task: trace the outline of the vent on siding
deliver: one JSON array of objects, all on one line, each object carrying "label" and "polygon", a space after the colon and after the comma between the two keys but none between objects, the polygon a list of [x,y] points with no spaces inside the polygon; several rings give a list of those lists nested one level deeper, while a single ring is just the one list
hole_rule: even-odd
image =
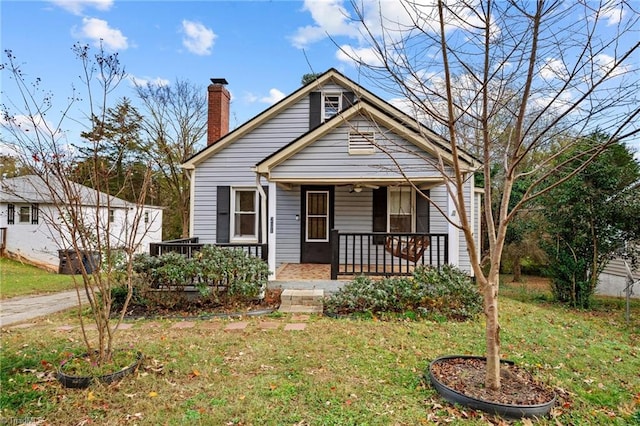
[{"label": "vent on siding", "polygon": [[370,154],[375,153],[375,137],[374,132],[364,131],[349,131],[349,154],[355,155]]}]

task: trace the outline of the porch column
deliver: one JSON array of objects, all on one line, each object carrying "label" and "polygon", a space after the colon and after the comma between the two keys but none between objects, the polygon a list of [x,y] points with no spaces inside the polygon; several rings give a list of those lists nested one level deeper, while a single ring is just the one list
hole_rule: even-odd
[{"label": "porch column", "polygon": [[447,214],[450,221],[448,224],[449,251],[448,255],[450,264],[457,266],[459,266],[459,257],[460,243],[459,245],[460,232],[459,228],[453,225],[451,222],[458,224],[459,222],[459,214],[456,207],[455,202],[451,194],[453,192],[455,195],[455,187],[453,187],[453,191],[449,191],[447,195]]},{"label": "porch column", "polygon": [[271,281],[276,279],[276,242],[277,202],[277,185],[273,182],[269,182],[268,213],[269,211],[267,229],[268,255],[268,262],[269,270],[273,272],[269,277],[270,282]]}]

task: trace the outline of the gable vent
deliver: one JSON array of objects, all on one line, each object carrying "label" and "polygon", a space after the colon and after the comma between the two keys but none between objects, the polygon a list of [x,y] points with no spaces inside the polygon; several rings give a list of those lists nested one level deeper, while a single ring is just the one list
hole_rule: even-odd
[{"label": "gable vent", "polygon": [[355,155],[370,154],[375,153],[375,136],[374,132],[368,131],[349,131],[349,154]]}]

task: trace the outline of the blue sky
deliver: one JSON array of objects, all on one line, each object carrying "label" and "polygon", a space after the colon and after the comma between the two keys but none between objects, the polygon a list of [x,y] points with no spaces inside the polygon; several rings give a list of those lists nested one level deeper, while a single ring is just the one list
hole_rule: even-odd
[{"label": "blue sky", "polygon": [[[236,127],[299,87],[302,75],[311,72],[322,72],[333,67],[385,98],[390,98],[359,76],[358,71],[326,34],[331,33],[337,42],[363,57],[375,62],[366,47],[360,44],[359,27],[344,17],[348,0],[300,1],[196,1],[64,0],[35,1],[1,0],[0,5],[1,28],[0,41],[2,49],[11,49],[30,79],[41,77],[43,87],[53,91],[58,111],[65,105],[73,84],[80,86],[78,76],[82,68],[70,48],[77,42],[94,46],[102,39],[106,49],[118,53],[130,79],[122,84],[114,99],[124,96],[134,98],[133,81],[170,83],[178,79],[201,85],[204,92],[211,77],[225,77],[232,96],[230,128]],[[384,1],[379,6],[386,18],[395,19],[400,14],[397,1]],[[6,72],[2,72],[2,102],[15,96]],[[604,28],[615,28],[617,9],[612,7]],[[553,71],[555,58],[547,58],[546,71]],[[640,142],[637,137],[632,144],[640,152]],[[84,111],[75,111],[74,115],[79,118]],[[358,0],[369,5],[374,0]],[[638,63],[633,78],[637,81]],[[622,44],[629,44],[634,40],[626,39]],[[370,10],[378,12],[378,4]],[[544,76],[544,66],[539,73]]]},{"label": "blue sky", "polygon": [[[2,49],[11,49],[29,76],[42,78],[44,87],[51,89],[61,103],[70,93],[71,83],[79,85],[78,74],[82,70],[71,49],[76,41],[94,46],[101,37],[107,48],[117,52],[130,77],[142,81],[170,82],[180,78],[202,86],[204,91],[211,77],[226,77],[233,97],[231,127],[236,127],[273,103],[299,87],[302,75],[311,71],[322,72],[333,66],[350,75],[355,69],[336,58],[337,47],[325,37],[315,38],[313,43],[306,43],[304,34],[306,26],[313,35],[314,19],[301,1],[117,1],[105,0],[83,1],[60,0],[56,1],[2,1],[0,10],[2,22],[1,37]],[[135,97],[128,81],[119,92],[120,96]],[[3,72],[2,90],[10,94],[11,87]]]}]

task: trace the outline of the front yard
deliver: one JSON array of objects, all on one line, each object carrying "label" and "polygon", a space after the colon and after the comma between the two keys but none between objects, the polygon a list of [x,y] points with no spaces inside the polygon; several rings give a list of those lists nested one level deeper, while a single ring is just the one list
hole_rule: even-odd
[{"label": "front yard", "polygon": [[[130,323],[131,328],[118,331],[120,340],[146,354],[144,366],[137,374],[111,386],[95,385],[85,390],[65,390],[53,379],[55,368],[69,351],[82,347],[79,327],[69,329],[64,325],[78,325],[77,317],[67,312],[40,321],[30,327],[2,330],[1,421],[30,418],[43,424],[61,425],[78,424],[345,425],[486,424],[497,419],[452,407],[439,398],[422,376],[430,360],[442,354],[483,354],[484,323],[480,320],[464,323],[397,320],[393,321],[332,319],[326,317],[278,315],[238,319],[202,319],[186,322],[176,319],[138,320]],[[595,312],[579,312],[545,303],[543,295],[526,293],[516,286],[504,290],[514,298],[501,298],[503,355],[531,369],[537,377],[553,386],[560,396],[552,418],[541,420],[540,425],[574,424],[640,424],[640,303],[633,303],[632,324],[626,326],[621,303],[602,303]],[[248,323],[242,331],[224,331],[229,324]],[[304,330],[287,330],[290,324],[304,324]]]}]

